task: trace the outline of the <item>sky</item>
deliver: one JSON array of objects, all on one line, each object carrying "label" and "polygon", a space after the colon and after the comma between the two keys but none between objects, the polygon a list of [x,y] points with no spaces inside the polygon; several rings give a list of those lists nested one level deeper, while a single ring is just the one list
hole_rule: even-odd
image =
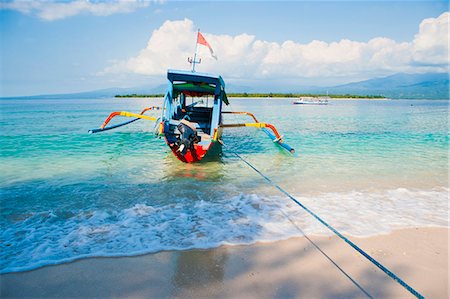
[{"label": "sky", "polygon": [[115,87],[156,86],[165,82],[167,68],[190,69],[187,58],[192,57],[196,46],[196,33],[199,28],[219,59],[215,60],[205,46],[200,45],[197,51],[203,62],[195,68],[200,72],[209,72],[222,75],[226,82],[244,86],[261,86],[268,83],[307,86],[328,86],[402,73],[449,72],[449,12],[448,1],[257,1],[101,1],[71,0],[55,2],[49,1],[12,1],[0,0],[0,96],[17,96],[88,91]]}]

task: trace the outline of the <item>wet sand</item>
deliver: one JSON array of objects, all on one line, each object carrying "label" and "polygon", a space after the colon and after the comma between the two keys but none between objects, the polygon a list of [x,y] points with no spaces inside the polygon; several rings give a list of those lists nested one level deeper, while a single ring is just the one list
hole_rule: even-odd
[{"label": "wet sand", "polygon": [[[50,266],[26,272],[1,275],[1,298],[185,298],[366,298],[367,294],[376,298],[413,298],[407,291],[338,238],[323,237],[309,237],[323,252],[319,251],[307,238],[296,238],[270,243],[262,243],[246,246],[223,246],[218,248],[203,250],[169,251],[134,257],[108,258],[91,258],[56,266]],[[350,238],[357,244],[427,298],[449,298],[448,254],[449,228],[415,228],[396,231],[390,234],[366,238]]]}]

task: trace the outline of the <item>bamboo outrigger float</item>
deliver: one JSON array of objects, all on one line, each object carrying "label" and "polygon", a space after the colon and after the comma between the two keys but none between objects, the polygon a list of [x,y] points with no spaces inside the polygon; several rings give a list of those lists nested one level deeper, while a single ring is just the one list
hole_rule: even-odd
[{"label": "bamboo outrigger float", "polygon": [[[212,155],[220,153],[223,143],[221,139],[224,128],[249,127],[261,128],[274,142],[294,154],[294,149],[285,143],[275,127],[271,124],[259,122],[253,114],[248,112],[236,112],[222,111],[223,104],[230,105],[225,90],[225,84],[221,76],[195,72],[195,64],[201,63],[197,59],[197,44],[206,45],[215,59],[212,49],[202,35],[198,31],[196,48],[193,59],[187,59],[192,65],[192,71],[168,70],[167,76],[169,83],[168,89],[165,95],[163,106],[158,108],[154,106],[146,108],[139,114],[123,111],[111,113],[99,129],[89,130],[90,133],[102,132],[120,127],[141,119],[155,121],[155,134],[164,138],[167,144],[178,159],[187,163],[201,161],[208,153]],[[248,123],[224,124],[222,114],[238,114],[247,115],[253,118],[254,122]],[[134,119],[115,125],[107,126],[110,120],[117,116],[130,117]],[[160,118],[144,115],[145,111],[162,109]],[[190,105],[188,102],[191,97]]]}]

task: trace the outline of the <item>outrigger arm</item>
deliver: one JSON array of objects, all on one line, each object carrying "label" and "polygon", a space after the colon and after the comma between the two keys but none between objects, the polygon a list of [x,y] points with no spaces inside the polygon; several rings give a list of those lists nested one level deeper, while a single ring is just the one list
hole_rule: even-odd
[{"label": "outrigger arm", "polygon": [[[131,123],[140,119],[144,119],[153,121],[157,121],[157,117],[147,116],[148,115],[143,115],[146,111],[153,110],[158,110],[162,108],[155,106],[153,106],[143,109],[140,114],[124,111],[120,111],[112,112],[101,126],[97,129],[93,129],[88,131],[90,133],[96,133],[105,131],[117,128]],[[115,125],[107,127],[106,126],[110,121],[113,118],[117,116],[131,117],[135,117],[132,120]]]},{"label": "outrigger arm", "polygon": [[221,127],[224,128],[247,127],[255,127],[260,128],[271,138],[273,142],[278,144],[285,149],[291,153],[295,153],[295,149],[294,149],[287,144],[282,141],[284,136],[280,135],[274,125],[266,123],[259,122],[253,114],[249,112],[238,112],[224,111],[221,113],[232,114],[239,114],[248,115],[252,117],[255,122],[253,123],[249,123],[227,124],[222,124]]}]

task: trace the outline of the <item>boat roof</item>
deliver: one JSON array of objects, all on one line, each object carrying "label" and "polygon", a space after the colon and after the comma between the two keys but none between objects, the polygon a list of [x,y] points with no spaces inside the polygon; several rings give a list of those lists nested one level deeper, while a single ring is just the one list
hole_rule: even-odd
[{"label": "boat roof", "polygon": [[[209,95],[219,95],[223,93],[222,99],[225,104],[229,104],[225,91],[225,84],[221,76],[212,74],[204,73],[199,73],[190,71],[174,70],[168,70],[167,76],[168,80],[172,83],[174,93],[177,94],[182,92],[188,94],[196,96]],[[211,83],[214,87],[210,85]]]},{"label": "boat roof", "polygon": [[212,84],[221,86],[225,89],[225,84],[221,76],[212,74],[205,73],[201,73],[189,71],[177,70],[172,70],[168,69],[167,77],[170,82],[179,81],[192,82]]}]

